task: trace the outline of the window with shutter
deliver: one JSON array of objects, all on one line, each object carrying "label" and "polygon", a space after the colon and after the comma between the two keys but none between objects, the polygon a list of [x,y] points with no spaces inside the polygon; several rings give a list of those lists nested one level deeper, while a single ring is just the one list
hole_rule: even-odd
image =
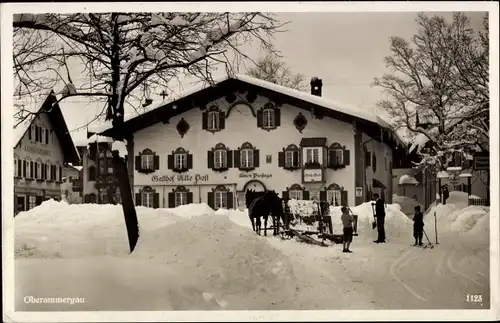
[{"label": "window with shutter", "polygon": [[235,167],[237,167],[241,170],[252,170],[258,166],[258,151],[251,143],[245,141],[240,148],[235,152],[235,158],[239,159],[235,161]]},{"label": "window with shutter", "polygon": [[151,173],[155,171],[157,169],[159,169],[159,156],[155,155],[157,154],[151,150],[147,148],[138,154],[140,155],[136,157],[136,170],[143,173]]},{"label": "window with shutter", "polygon": [[153,208],[154,206],[154,192],[150,191],[143,191],[142,194],[142,206]]},{"label": "window with shutter", "polygon": [[219,112],[217,111],[210,111],[212,112],[208,112],[208,117],[207,130],[211,131],[215,131],[219,130]]},{"label": "window with shutter", "polygon": [[213,151],[209,152],[209,158],[212,154],[213,158],[213,167],[212,169],[219,171],[224,171],[231,167],[232,167],[232,152],[230,155],[229,149],[224,144],[220,143],[219,143],[211,150]]},{"label": "window with shutter", "polygon": [[17,167],[18,167],[17,171],[18,177],[22,177],[23,175],[23,169],[22,160],[20,159],[18,159]]},{"label": "window with shutter", "polygon": [[257,111],[257,126],[265,130],[269,131],[273,129],[276,129],[279,124],[280,120],[280,112],[272,102],[268,102],[262,107]]},{"label": "window with shutter", "polygon": [[300,153],[299,149],[296,145],[292,144],[285,148],[284,151],[284,168],[287,169],[291,170],[296,169],[300,167]]},{"label": "window with shutter", "polygon": [[28,158],[25,162],[26,162],[26,174],[25,178],[27,179],[31,179],[32,175],[31,176],[32,170],[31,162]]},{"label": "window with shutter", "polygon": [[179,147],[174,151],[172,152],[173,158],[173,169],[179,172],[182,172],[188,170],[188,153],[184,148],[180,147]]}]

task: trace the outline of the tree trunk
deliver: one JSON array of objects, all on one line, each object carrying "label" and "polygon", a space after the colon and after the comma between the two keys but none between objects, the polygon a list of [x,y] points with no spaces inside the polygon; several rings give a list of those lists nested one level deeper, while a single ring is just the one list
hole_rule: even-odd
[{"label": "tree trunk", "polygon": [[133,199],[126,165],[124,159],[119,156],[117,151],[112,151],[113,159],[113,163],[118,182],[118,188],[119,188],[122,201],[122,207],[124,215],[127,231],[129,243],[130,251],[132,253],[137,243],[139,236],[139,230],[137,216]]}]

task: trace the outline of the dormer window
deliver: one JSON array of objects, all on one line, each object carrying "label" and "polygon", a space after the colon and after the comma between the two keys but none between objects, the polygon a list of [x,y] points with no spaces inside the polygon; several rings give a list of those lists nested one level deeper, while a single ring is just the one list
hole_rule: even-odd
[{"label": "dormer window", "polygon": [[259,166],[259,150],[254,147],[251,143],[245,141],[239,149],[234,152],[234,160],[235,166],[241,170],[252,170]]},{"label": "dormer window", "polygon": [[280,124],[280,110],[272,103],[268,101],[261,109],[257,111],[257,126],[265,130],[269,130],[276,129]]},{"label": "dormer window", "polygon": [[151,173],[159,169],[159,157],[156,153],[151,150],[147,148],[138,154],[140,155],[135,157],[135,167],[137,171],[145,173]]},{"label": "dormer window", "polygon": [[179,147],[174,151],[171,152],[173,153],[168,156],[168,168],[173,170],[177,172],[184,172],[188,170],[193,168],[193,156],[188,151],[181,147]]},{"label": "dormer window", "polygon": [[213,133],[221,130],[225,128],[225,113],[220,110],[216,105],[211,105],[202,115],[202,129],[206,130]]},{"label": "dormer window", "polygon": [[232,153],[223,143],[218,143],[212,150],[208,151],[207,159],[208,163],[208,168],[219,171],[223,171],[228,169],[228,168],[232,167]]},{"label": "dormer window", "polygon": [[328,149],[328,168],[336,169],[343,168],[348,165],[350,164],[350,151],[345,149],[346,147],[339,144],[340,143],[334,142],[336,143],[332,143]]},{"label": "dormer window", "polygon": [[292,170],[300,168],[300,152],[299,148],[295,145],[294,144],[290,144],[281,152],[279,152],[278,157],[278,161],[279,167],[283,167],[285,169]]}]

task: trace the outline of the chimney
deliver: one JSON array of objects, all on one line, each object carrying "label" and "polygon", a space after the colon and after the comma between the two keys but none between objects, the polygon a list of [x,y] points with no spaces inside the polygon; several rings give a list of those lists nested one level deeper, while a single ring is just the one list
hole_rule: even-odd
[{"label": "chimney", "polygon": [[151,99],[146,99],[144,104],[141,106],[146,107],[152,104],[153,100]]},{"label": "chimney", "polygon": [[322,97],[322,80],[317,77],[312,77],[311,80],[310,84],[311,86],[311,94],[314,95]]}]

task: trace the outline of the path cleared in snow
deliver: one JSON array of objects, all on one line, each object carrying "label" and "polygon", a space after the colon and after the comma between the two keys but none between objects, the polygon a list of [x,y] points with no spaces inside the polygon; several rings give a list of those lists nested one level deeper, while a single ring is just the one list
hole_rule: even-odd
[{"label": "path cleared in snow", "polygon": [[[134,253],[128,256],[125,226],[119,205],[68,205],[63,202],[49,201],[34,209],[15,217],[16,249],[16,310],[42,311],[53,310],[193,310],[374,309],[427,309],[489,308],[489,209],[478,207],[459,209],[454,205],[435,207],[440,244],[431,249],[412,247],[412,221],[402,213],[399,205],[389,205],[386,223],[388,243],[377,245],[373,243],[375,232],[371,229],[372,213],[369,203],[351,209],[359,216],[358,235],[352,245],[353,254],[341,254],[341,245],[330,247],[318,247],[270,236],[258,236],[253,232],[246,212],[222,210],[214,212],[205,204],[184,206],[174,209],[157,209],[137,208],[141,232],[141,237]],[[87,303],[74,305],[54,304],[24,304],[23,297],[28,295],[43,297],[84,297]],[[425,217],[429,238],[435,240],[433,209]],[[483,294],[483,303],[465,303],[466,294]],[[335,232],[341,231],[338,208],[331,208]]]}]

